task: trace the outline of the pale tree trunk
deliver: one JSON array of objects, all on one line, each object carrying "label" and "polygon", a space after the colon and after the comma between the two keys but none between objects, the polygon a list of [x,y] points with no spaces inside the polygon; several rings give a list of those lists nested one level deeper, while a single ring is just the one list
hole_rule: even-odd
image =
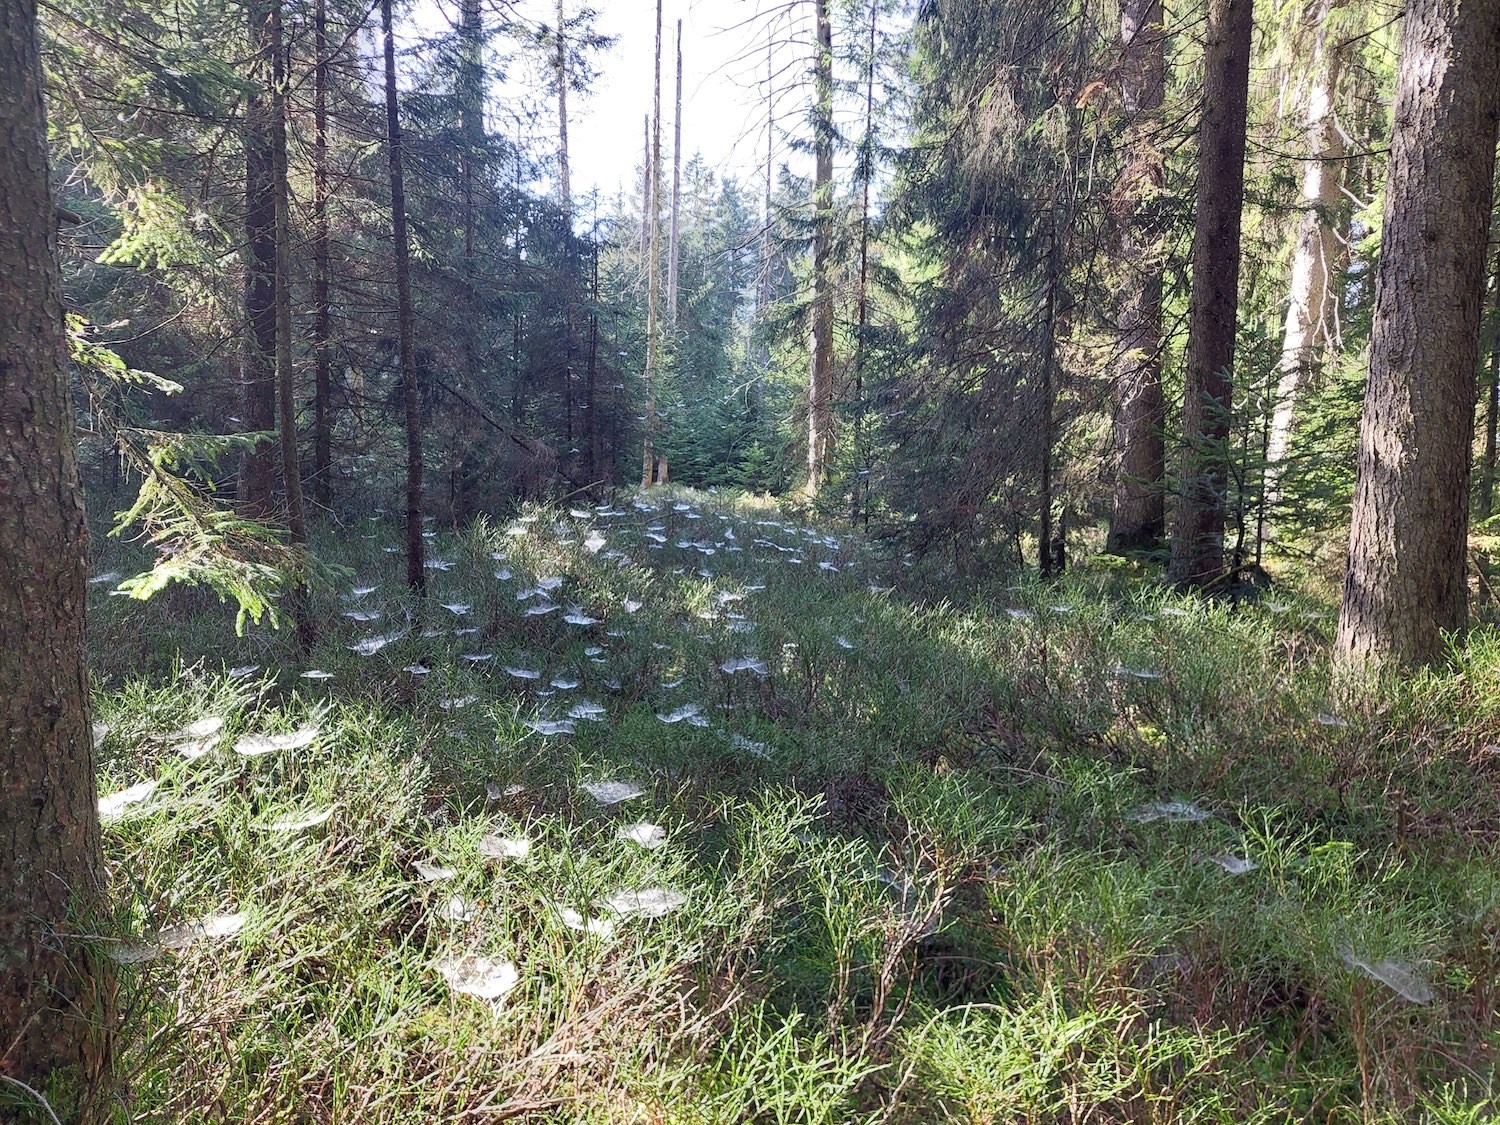
[{"label": "pale tree trunk", "polygon": [[667,290],[667,312],[669,324],[675,328],[678,316],[680,182],[681,167],[682,129],[683,61],[682,54],[682,21],[678,19],[676,31],[676,93],[674,119],[674,157],[669,238]]},{"label": "pale tree trunk", "polygon": [[1159,198],[1165,187],[1165,169],[1161,146],[1152,138],[1165,91],[1163,0],[1123,0],[1121,16],[1121,98],[1128,117],[1126,166],[1116,193],[1119,234],[1117,254],[1124,292],[1118,315],[1119,364],[1115,377],[1116,409],[1114,427],[1113,503],[1107,546],[1112,553],[1153,548],[1165,531],[1165,403],[1161,381],[1163,322]]},{"label": "pale tree trunk", "polygon": [[1335,102],[1346,45],[1329,42],[1329,19],[1346,0],[1320,0],[1312,18],[1312,44],[1302,101],[1307,154],[1302,173],[1301,204],[1304,210],[1293,260],[1275,404],[1266,449],[1266,505],[1273,509],[1281,499],[1281,481],[1298,403],[1315,373],[1321,356],[1338,348],[1339,340],[1337,305],[1340,293],[1336,282],[1344,267],[1343,248],[1338,236],[1338,217],[1343,208],[1343,165],[1347,147],[1336,116]]},{"label": "pale tree trunk", "polygon": [[[0,1060],[0,1074],[38,1088],[55,1080],[84,1090],[107,1075],[114,990],[105,961],[94,963],[79,935],[86,934],[104,895],[84,639],[86,523],[76,463],[54,201],[50,189],[35,0],[0,0],[0,231],[0,563],[0,807]],[[6,1084],[0,1095],[5,1104],[26,1104],[31,1098]],[[57,1106],[69,1121],[91,1117],[87,1106]],[[45,1120],[39,1105],[25,1120]]]},{"label": "pale tree trunk", "polygon": [[380,0],[384,48],[384,67],[388,162],[391,193],[394,269],[397,293],[399,351],[403,391],[407,454],[406,476],[405,533],[407,584],[420,595],[426,594],[425,543],[423,536],[423,457],[419,393],[414,350],[414,323],[410,281],[409,245],[404,186],[402,145],[396,76],[392,0]]},{"label": "pale tree trunk", "polygon": [[[273,60],[271,145],[275,220],[275,360],[281,463],[288,518],[289,543],[305,548],[308,537],[300,474],[292,340],[293,332],[290,276],[291,234],[289,185],[288,181],[286,71],[283,42],[282,0],[271,0],[269,24]],[[301,643],[309,648],[315,638],[315,627],[311,616],[305,577],[300,576],[294,581],[288,601]]]},{"label": "pale tree trunk", "polygon": [[566,230],[571,236],[572,224],[572,214],[571,179],[568,130],[569,125],[567,98],[569,69],[565,29],[564,0],[558,0],[556,13],[557,25],[557,51],[555,64],[557,91],[559,142],[559,180],[560,204]]},{"label": "pale tree trunk", "polygon": [[1204,59],[1204,106],[1199,131],[1198,183],[1193,250],[1193,267],[1182,429],[1184,447],[1168,577],[1177,584],[1203,587],[1225,575],[1224,533],[1237,309],[1249,65],[1253,25],[1251,0],[1209,0]]},{"label": "pale tree trunk", "polygon": [[808,398],[807,494],[815,496],[828,477],[827,459],[832,438],[833,298],[831,279],[834,133],[833,126],[832,34],[828,0],[815,0],[814,120],[813,247],[812,343]]},{"label": "pale tree trunk", "polygon": [[326,510],[332,499],[331,405],[331,244],[328,211],[329,198],[327,104],[329,77],[326,0],[316,0],[314,15],[314,136],[313,141],[314,189],[312,213],[313,233],[313,338],[315,398],[314,403],[314,501]]},{"label": "pale tree trunk", "polygon": [[657,0],[654,96],[654,110],[650,128],[651,145],[647,196],[649,229],[647,265],[648,310],[647,325],[647,353],[644,377],[646,393],[645,433],[643,447],[642,488],[650,489],[657,474],[657,460],[654,445],[656,427],[655,388],[659,350],[660,228],[659,203],[661,191],[661,84],[662,0]]},{"label": "pale tree trunk", "polygon": [[[265,89],[274,63],[269,42],[269,0],[252,0],[248,5],[249,42],[253,63],[243,127],[243,145],[245,153],[245,201],[244,296],[245,334],[241,372],[243,429],[254,432],[273,433],[277,427],[274,359],[276,339],[274,297],[276,262],[274,175],[271,136],[271,111]],[[275,471],[275,445],[263,440],[242,454],[237,497],[247,514],[259,517],[270,515]]]},{"label": "pale tree trunk", "polygon": [[1410,0],[1404,21],[1370,348],[1370,368],[1362,418],[1348,563],[1335,648],[1335,661],[1344,668],[1413,665],[1442,657],[1445,632],[1463,629],[1467,613],[1466,558],[1471,445],[1486,249],[1491,210],[1500,90],[1500,0]]}]

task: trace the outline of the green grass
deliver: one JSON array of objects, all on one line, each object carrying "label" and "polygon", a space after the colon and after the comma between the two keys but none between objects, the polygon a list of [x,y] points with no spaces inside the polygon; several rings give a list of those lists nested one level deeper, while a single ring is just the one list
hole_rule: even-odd
[{"label": "green grass", "polygon": [[[190,590],[138,605],[94,587],[92,630],[104,795],[151,778],[159,788],[104,829],[116,911],[107,949],[215,914],[243,912],[244,927],[121,969],[120,1121],[379,1122],[519,1119],[590,1122],[1484,1121],[1490,1117],[1500,953],[1500,639],[1479,634],[1451,668],[1339,700],[1329,693],[1326,604],[1276,590],[1271,605],[1202,605],[1095,563],[1053,586],[956,586],[942,573],[901,567],[836,529],[802,529],[765,504],[669,491],[618,517],[546,511],[431,538],[433,595],[423,608],[403,590],[393,527],[371,520],[326,536],[318,549],[373,593],[318,595],[319,646],[300,657],[285,631],[233,635],[233,612]],[[437,966],[470,954],[515,964],[519,983],[495,1003],[453,993]],[[602,920],[606,896],[656,887],[686,896],[662,917],[620,916],[606,936],[569,928],[560,907]],[[293,731],[314,722],[321,732],[309,746],[251,758],[229,749],[242,733]],[[186,761],[161,736],[207,714],[226,720],[220,745]],[[588,699],[608,710],[569,736],[541,736],[524,725]],[[564,578],[555,614],[525,618],[515,593],[547,574]],[[1389,961],[1432,995],[1414,1004],[1361,968]],[[581,786],[606,779],[635,783],[641,797],[602,808]],[[664,828],[666,845],[650,851],[615,835],[638,820]],[[485,858],[484,836],[527,837],[526,858]],[[1188,802],[1204,819],[1146,818],[1149,803]],[[348,646],[396,630],[405,634],[369,657]],[[708,727],[656,717],[696,702]],[[720,668],[740,655],[765,661],[766,676]],[[331,810],[328,820],[297,832],[268,826]],[[452,879],[424,883],[417,863],[452,867]],[[581,628],[561,620],[572,603],[601,621]],[[591,528],[607,540],[597,555],[582,543]]]}]

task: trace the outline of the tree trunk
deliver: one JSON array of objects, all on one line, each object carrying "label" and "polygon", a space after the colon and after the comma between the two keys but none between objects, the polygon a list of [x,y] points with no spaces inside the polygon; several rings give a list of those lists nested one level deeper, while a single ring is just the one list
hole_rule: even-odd
[{"label": "tree trunk", "polygon": [[872,182],[875,169],[875,145],[873,117],[879,3],[871,2],[866,62],[864,135],[856,171],[861,193],[860,220],[859,273],[853,365],[854,383],[853,441],[855,475],[851,490],[851,525],[858,526],[862,519],[867,529],[869,518],[869,477],[871,468],[865,442],[864,372],[869,316],[869,267],[871,231],[870,203]]},{"label": "tree trunk", "polygon": [[[76,463],[54,201],[50,189],[35,0],[0,0],[0,138],[6,155],[0,161],[0,383],[0,775],[0,961],[0,1074],[38,1088],[56,1081],[83,1091],[107,1075],[113,988],[105,963],[93,964],[75,935],[92,932],[89,922],[103,895],[98,817],[84,641],[86,524]],[[7,1085],[2,1088],[6,1104],[31,1100]],[[76,1105],[58,1107],[65,1118],[78,1119],[88,1112]]]},{"label": "tree trunk", "polygon": [[[477,212],[476,185],[485,181],[481,168],[486,140],[485,121],[486,82],[483,61],[484,28],[480,0],[462,0],[460,8],[458,69],[456,87],[462,150],[460,166],[463,196],[463,323],[459,328],[461,365],[458,376],[461,389],[467,394],[475,390],[479,368],[477,339],[482,317],[476,275],[477,248],[476,241]],[[474,413],[466,409],[459,414],[455,439],[449,442],[449,516],[456,524],[464,504],[466,459],[476,442]]]},{"label": "tree trunk", "polygon": [[556,81],[557,89],[559,140],[559,184],[561,209],[567,230],[571,234],[572,218],[571,178],[569,153],[567,92],[569,68],[565,31],[564,0],[558,0],[556,13],[557,25]]},{"label": "tree trunk", "polygon": [[[275,205],[271,110],[264,90],[273,66],[269,34],[269,0],[251,0],[248,6],[248,28],[253,71],[246,103],[243,138],[245,154],[245,239],[244,312],[247,331],[242,356],[243,429],[270,434],[276,430],[276,400],[274,359],[276,342],[274,289],[276,268]],[[270,515],[275,469],[275,446],[268,439],[243,452],[237,496],[247,514],[260,517]]]},{"label": "tree trunk", "polygon": [[1119,364],[1115,385],[1113,504],[1107,547],[1112,553],[1155,548],[1165,529],[1165,402],[1161,384],[1163,312],[1158,196],[1165,190],[1165,161],[1153,136],[1165,89],[1163,0],[1123,0],[1121,18],[1121,97],[1130,119],[1127,129],[1127,164],[1117,192],[1118,262],[1125,289],[1119,312],[1118,333]]},{"label": "tree trunk", "polygon": [[657,464],[654,443],[656,426],[655,391],[659,348],[660,228],[659,216],[661,145],[661,80],[662,2],[657,0],[654,99],[654,112],[652,120],[648,186],[649,233],[647,263],[648,308],[647,329],[647,352],[645,370],[646,407],[643,458],[642,488],[650,488],[654,481]]},{"label": "tree trunk", "polygon": [[1308,155],[1304,163],[1301,196],[1304,211],[1294,255],[1274,411],[1266,451],[1266,504],[1273,510],[1280,500],[1280,480],[1288,452],[1297,403],[1314,374],[1321,355],[1338,347],[1337,305],[1339,290],[1335,282],[1343,268],[1343,248],[1337,234],[1338,219],[1343,207],[1343,164],[1347,147],[1335,114],[1335,100],[1345,48],[1328,42],[1330,17],[1345,0],[1321,0],[1314,16],[1312,55],[1308,63],[1304,131]]},{"label": "tree trunk", "polygon": [[667,289],[667,312],[669,324],[675,328],[678,315],[680,181],[681,171],[683,70],[682,47],[682,22],[679,18],[677,22],[676,55],[676,93],[674,119],[674,159],[669,237]]},{"label": "tree trunk", "polygon": [[314,173],[313,220],[313,339],[315,396],[314,411],[314,463],[313,486],[315,504],[326,510],[332,503],[331,339],[331,244],[328,211],[329,200],[327,106],[329,71],[326,0],[316,0],[314,16],[314,128],[313,151]]},{"label": "tree trunk", "polygon": [[[275,215],[276,267],[274,291],[276,339],[275,359],[281,463],[288,517],[289,542],[294,546],[306,548],[308,537],[300,473],[292,340],[293,332],[290,273],[291,242],[290,193],[288,178],[287,132],[286,62],[283,50],[282,0],[271,0],[269,24],[273,63],[272,102],[272,162]],[[316,637],[305,577],[298,576],[289,593],[290,610],[302,646],[310,648]]]},{"label": "tree trunk", "polygon": [[409,247],[403,173],[403,159],[392,19],[392,0],[380,0],[384,44],[384,66],[388,161],[390,180],[399,343],[407,449],[405,525],[405,537],[408,586],[425,597],[426,587],[423,529],[423,457],[419,393],[414,350],[414,323],[410,279]]},{"label": "tree trunk", "polygon": [[1336,662],[1347,667],[1409,665],[1437,660],[1443,653],[1443,632],[1463,629],[1468,608],[1465,569],[1475,381],[1500,97],[1500,0],[1410,0],[1405,17],[1384,209],[1382,247],[1376,275],[1369,378],[1363,411],[1348,563],[1335,648]]},{"label": "tree trunk", "polygon": [[832,437],[833,299],[831,280],[834,129],[833,125],[832,34],[828,0],[815,0],[816,52],[814,63],[814,180],[812,342],[808,400],[807,494],[815,495],[826,480],[828,471],[827,459]]},{"label": "tree trunk", "polygon": [[1048,221],[1048,251],[1044,294],[1041,378],[1041,401],[1040,482],[1038,504],[1038,566],[1040,576],[1045,579],[1054,576],[1053,471],[1054,448],[1056,441],[1056,404],[1058,301],[1062,267],[1062,249],[1058,218],[1058,201],[1054,198]]},{"label": "tree trunk", "polygon": [[1490,342],[1485,438],[1477,500],[1477,517],[1486,521],[1492,516],[1497,452],[1497,434],[1500,430],[1500,253],[1497,253],[1492,295],[1492,317],[1494,322]]},{"label": "tree trunk", "polygon": [[1253,25],[1251,0],[1209,0],[1204,63],[1204,106],[1199,132],[1198,183],[1193,251],[1193,269],[1182,428],[1184,442],[1177,507],[1168,576],[1176,584],[1203,587],[1225,575],[1224,534],[1237,308],[1249,66]]}]

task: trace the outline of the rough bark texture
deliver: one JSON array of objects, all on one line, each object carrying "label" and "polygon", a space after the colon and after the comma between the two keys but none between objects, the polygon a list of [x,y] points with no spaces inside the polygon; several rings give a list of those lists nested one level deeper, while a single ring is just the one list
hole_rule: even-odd
[{"label": "rough bark texture", "polygon": [[402,379],[407,451],[406,482],[405,537],[408,586],[422,595],[426,593],[425,544],[423,537],[423,455],[419,393],[414,348],[414,322],[410,278],[409,244],[403,173],[403,158],[396,75],[391,0],[380,0],[384,48],[384,65],[388,164],[390,177],[399,345]]},{"label": "rough bark texture", "polygon": [[[35,0],[0,0],[0,233],[0,776],[0,1073],[38,1087],[63,1067],[77,1066],[85,1084],[106,1067],[109,979],[66,934],[89,931],[85,918],[101,892],[100,846],[84,643],[86,527],[75,458],[61,282],[56,254],[55,205],[50,195]],[[13,1088],[0,1093],[9,1103]]]},{"label": "rough bark texture", "polygon": [[315,374],[313,491],[315,502],[326,510],[332,501],[331,408],[331,246],[328,210],[329,201],[327,107],[329,72],[326,0],[316,0],[314,16],[314,125],[313,154],[314,190],[312,214],[313,268],[313,349]]},{"label": "rough bark texture", "polygon": [[1464,627],[1467,609],[1465,566],[1474,393],[1500,96],[1500,0],[1411,0],[1404,24],[1372,332],[1349,553],[1335,652],[1343,666],[1412,665],[1436,660],[1443,652],[1443,632]]},{"label": "rough bark texture", "polygon": [[644,378],[646,394],[645,429],[643,456],[642,488],[650,488],[657,478],[657,458],[654,447],[656,425],[655,388],[659,349],[660,245],[661,145],[661,81],[662,1],[657,0],[654,96],[654,111],[651,122],[649,172],[647,187],[648,214],[646,220],[648,227],[647,278],[648,297],[647,320],[647,352]]},{"label": "rough bark texture", "polygon": [[832,259],[833,221],[833,125],[832,34],[828,0],[815,0],[816,52],[814,63],[814,142],[815,164],[813,190],[814,217],[813,248],[812,343],[808,399],[807,493],[816,494],[827,478],[827,458],[832,435],[833,322]]},{"label": "rough bark texture", "polygon": [[[273,66],[270,39],[269,4],[264,0],[254,0],[248,5],[249,41],[256,74],[252,74],[244,121],[245,183],[244,311],[246,330],[241,369],[243,429],[271,434],[277,429],[274,361],[276,333],[274,296],[276,261],[274,171],[272,149],[272,110],[264,89]],[[244,452],[237,496],[249,515],[267,515],[271,508],[276,458],[275,443],[267,440]]]},{"label": "rough bark texture", "polygon": [[1329,20],[1345,0],[1320,0],[1312,15],[1310,56],[1306,65],[1306,85],[1301,97],[1307,158],[1302,172],[1301,203],[1304,210],[1293,260],[1276,399],[1266,451],[1268,505],[1279,501],[1281,471],[1288,452],[1297,403],[1315,373],[1321,354],[1338,346],[1336,279],[1343,273],[1343,249],[1336,232],[1343,207],[1342,174],[1347,145],[1335,114],[1335,98],[1345,49],[1343,44],[1329,42]]},{"label": "rough bark texture", "polygon": [[1113,504],[1107,546],[1114,553],[1155,547],[1165,530],[1165,404],[1161,382],[1162,300],[1159,236],[1153,216],[1158,209],[1155,200],[1165,188],[1164,156],[1152,136],[1165,91],[1163,0],[1126,0],[1122,3],[1120,84],[1123,108],[1129,116],[1127,164],[1116,192],[1115,219],[1119,227],[1117,258],[1124,291],[1118,314],[1119,365],[1115,381]]},{"label": "rough bark texture", "polygon": [[1236,330],[1249,64],[1253,24],[1251,0],[1210,0],[1205,36],[1203,112],[1199,130],[1198,182],[1193,250],[1193,267],[1182,429],[1184,444],[1177,506],[1168,576],[1177,584],[1205,587],[1225,574],[1224,539],[1234,349]]}]

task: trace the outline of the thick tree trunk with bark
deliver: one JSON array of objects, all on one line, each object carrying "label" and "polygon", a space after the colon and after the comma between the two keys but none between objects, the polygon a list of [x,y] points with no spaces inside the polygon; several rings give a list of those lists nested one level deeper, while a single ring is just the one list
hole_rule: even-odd
[{"label": "thick tree trunk with bark", "polygon": [[1412,0],[1405,15],[1380,254],[1349,553],[1335,652],[1343,667],[1398,666],[1434,661],[1443,655],[1443,632],[1463,629],[1467,614],[1466,559],[1471,442],[1486,249],[1491,212],[1497,120],[1500,115],[1500,0]]},{"label": "thick tree trunk with bark", "polygon": [[1123,107],[1130,118],[1127,128],[1128,160],[1116,192],[1116,222],[1120,228],[1117,255],[1124,291],[1118,318],[1119,365],[1115,377],[1116,409],[1114,427],[1113,503],[1107,546],[1112,552],[1154,548],[1165,531],[1165,402],[1161,384],[1162,346],[1162,283],[1157,198],[1165,187],[1165,161],[1153,133],[1165,90],[1163,0],[1126,0],[1122,3],[1120,84]]},{"label": "thick tree trunk with bark", "polygon": [[0,778],[0,1074],[37,1087],[69,1067],[81,1089],[107,1072],[112,989],[105,966],[91,964],[85,944],[70,936],[94,932],[87,921],[102,895],[99,828],[84,642],[86,525],[75,454],[62,293],[48,168],[35,0],[0,0],[0,280]]},{"label": "thick tree trunk with bark", "polygon": [[[276,335],[275,322],[276,218],[272,145],[272,110],[265,90],[273,65],[268,0],[251,0],[248,6],[249,41],[254,70],[244,118],[245,185],[244,311],[246,332],[241,367],[243,429],[271,434],[276,430],[276,401],[274,359]],[[263,516],[270,514],[277,452],[269,439],[257,444],[242,455],[237,496],[248,515]]]},{"label": "thick tree trunk with bark", "polygon": [[815,0],[814,118],[813,247],[812,342],[808,399],[807,493],[814,496],[826,480],[828,472],[827,458],[832,439],[833,320],[832,263],[833,215],[833,150],[834,146],[831,18],[828,0]]},{"label": "thick tree trunk with bark", "polygon": [[1283,463],[1287,459],[1297,403],[1314,375],[1321,355],[1338,347],[1337,303],[1340,291],[1337,281],[1344,269],[1343,247],[1338,236],[1339,217],[1344,209],[1343,167],[1347,146],[1335,112],[1335,99],[1346,45],[1329,41],[1331,15],[1345,0],[1321,0],[1313,15],[1311,55],[1308,62],[1306,89],[1301,95],[1307,156],[1302,175],[1301,204],[1304,210],[1293,259],[1276,398],[1266,452],[1266,503],[1273,509],[1280,499]]},{"label": "thick tree trunk with bark", "polygon": [[1183,446],[1178,498],[1168,576],[1175,584],[1206,587],[1225,575],[1224,533],[1237,310],[1249,64],[1253,26],[1251,0],[1210,0],[1205,34],[1204,105],[1199,131],[1199,170],[1193,250],[1193,269],[1182,430]]},{"label": "thick tree trunk with bark", "polygon": [[332,501],[331,332],[331,243],[328,213],[329,200],[327,102],[329,78],[326,0],[316,0],[314,15],[314,123],[313,156],[314,188],[312,214],[313,268],[312,297],[313,301],[314,411],[314,454],[313,495],[317,505],[327,510]]},{"label": "thick tree trunk with bark", "polygon": [[410,258],[403,171],[403,156],[396,76],[394,36],[392,21],[392,0],[380,0],[384,48],[384,67],[388,162],[390,179],[400,363],[401,367],[407,451],[405,520],[407,584],[420,595],[426,594],[425,543],[423,536],[423,461],[421,415],[414,347],[414,322],[410,278]]}]

